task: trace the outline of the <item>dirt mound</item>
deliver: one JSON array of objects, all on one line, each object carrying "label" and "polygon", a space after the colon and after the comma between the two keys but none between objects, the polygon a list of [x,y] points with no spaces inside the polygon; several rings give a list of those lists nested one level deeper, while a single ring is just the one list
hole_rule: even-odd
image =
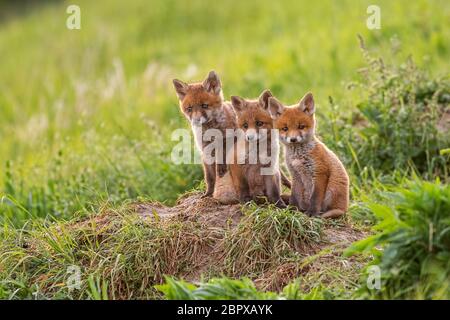
[{"label": "dirt mound", "polygon": [[[300,246],[291,246],[292,254],[304,257],[299,261],[272,260],[270,256],[261,262],[265,267],[257,271],[239,267],[238,270],[231,271],[230,267],[224,266],[224,261],[235,258],[229,255],[230,244],[230,238],[243,236],[236,230],[243,226],[248,230],[254,227],[246,221],[248,217],[240,205],[223,205],[212,198],[203,198],[199,192],[185,195],[178,200],[175,206],[170,207],[157,203],[139,203],[134,205],[135,212],[146,219],[160,219],[170,223],[184,221],[199,223],[206,233],[207,229],[219,231],[211,244],[198,253],[196,261],[187,272],[177,276],[192,281],[200,280],[202,275],[214,275],[220,272],[232,276],[251,276],[258,286],[265,289],[278,290],[298,276],[307,279],[312,283],[318,280],[328,282],[336,281],[330,274],[329,270],[333,270],[334,274],[353,272],[355,282],[364,263],[353,258],[349,259],[342,257],[342,251],[352,243],[368,236],[367,232],[354,228],[346,217],[334,221],[317,219],[320,226],[320,235],[319,240],[307,242]],[[245,253],[251,256],[249,260],[259,260],[262,253],[256,249]],[[270,252],[277,243],[264,243],[264,239],[256,239],[261,240],[263,249]],[[307,222],[311,219],[298,212],[293,215],[299,215]],[[289,246],[290,239],[282,239],[282,245]],[[249,231],[258,234],[258,229]]]},{"label": "dirt mound", "polygon": [[172,208],[156,202],[152,203],[142,203],[136,204],[135,208],[136,212],[144,217],[158,217],[164,219],[175,219],[187,221],[196,221],[211,227],[224,228],[231,223],[234,227],[239,222],[243,214],[242,213],[239,205],[224,205],[220,203],[212,197],[208,197],[202,198],[202,193],[191,193],[182,196]]},{"label": "dirt mound", "polygon": [[[145,218],[152,218],[171,219],[187,221],[196,221],[213,228],[236,227],[244,215],[239,204],[229,205],[223,205],[216,200],[210,197],[202,198],[202,193],[188,193],[179,198],[173,207],[166,206],[158,202],[144,203],[138,203],[134,205],[135,212]],[[337,221],[324,221],[324,230],[322,242],[329,244],[336,244],[342,246],[347,246],[353,242],[366,237],[368,233],[354,228],[344,218]]]}]

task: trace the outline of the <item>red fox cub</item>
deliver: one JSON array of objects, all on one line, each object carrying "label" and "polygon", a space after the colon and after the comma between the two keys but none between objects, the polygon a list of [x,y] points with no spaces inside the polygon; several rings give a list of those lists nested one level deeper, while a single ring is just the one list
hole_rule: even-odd
[{"label": "red fox cub", "polygon": [[[212,70],[203,82],[189,84],[176,79],[173,80],[173,85],[178,96],[181,110],[190,123],[196,140],[196,144],[202,154],[203,165],[205,180],[207,188],[204,196],[212,196],[223,203],[229,203],[236,202],[237,198],[230,175],[227,171],[226,156],[226,129],[235,129],[236,125],[235,116],[230,102],[224,102],[223,97],[221,82],[217,74]],[[204,150],[213,141],[205,141],[204,136],[208,129],[214,129],[218,130],[222,133],[223,141],[218,142],[222,144],[223,156],[223,160],[221,164],[216,161],[210,162],[205,161]]]},{"label": "red fox cub", "polygon": [[[273,127],[273,122],[268,109],[268,100],[272,95],[269,90],[265,90],[257,100],[247,100],[237,96],[232,96],[231,101],[237,116],[237,127],[242,130],[244,138],[239,140],[236,146],[235,164],[237,161],[237,155],[239,154],[244,157],[242,164],[230,166],[232,178],[235,185],[235,189],[239,196],[241,202],[246,202],[252,200],[258,201],[261,198],[266,197],[269,202],[274,203],[280,207],[287,207],[280,196],[280,172],[278,166],[278,141],[274,141],[277,147],[272,148],[272,142],[271,131]],[[250,158],[253,152],[253,159]],[[267,169],[267,173],[262,169]]]},{"label": "red fox cub", "polygon": [[336,155],[315,137],[315,105],[312,93],[307,93],[297,105],[285,107],[274,97],[269,98],[269,110],[274,120],[274,127],[279,130],[280,141],[285,145],[287,165],[292,176],[292,191],[289,203],[310,216],[338,217],[346,213],[349,202],[349,180],[346,170]]}]

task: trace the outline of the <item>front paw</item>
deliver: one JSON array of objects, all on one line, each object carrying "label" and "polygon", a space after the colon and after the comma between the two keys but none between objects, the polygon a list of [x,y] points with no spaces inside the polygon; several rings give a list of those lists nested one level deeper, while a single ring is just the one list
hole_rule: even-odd
[{"label": "front paw", "polygon": [[313,208],[309,208],[309,209],[305,211],[305,214],[309,216],[310,217],[319,216],[320,214],[319,210],[317,210]]},{"label": "front paw", "polygon": [[263,204],[267,203],[267,197],[263,194],[258,194],[254,195],[252,199],[255,203],[259,205],[263,205]]},{"label": "front paw", "polygon": [[251,202],[253,200],[251,196],[249,195],[244,195],[240,197],[240,202],[243,203]]},{"label": "front paw", "polygon": [[276,207],[282,209],[288,208],[287,207],[287,206],[284,201],[280,198],[275,204]]},{"label": "front paw", "polygon": [[203,199],[209,197],[211,197],[213,195],[213,191],[207,191],[203,193],[200,198]]},{"label": "front paw", "polygon": [[295,208],[299,211],[301,212],[305,212],[305,209],[301,206],[300,205],[298,201],[295,197],[291,196],[289,200],[289,205],[290,205]]}]

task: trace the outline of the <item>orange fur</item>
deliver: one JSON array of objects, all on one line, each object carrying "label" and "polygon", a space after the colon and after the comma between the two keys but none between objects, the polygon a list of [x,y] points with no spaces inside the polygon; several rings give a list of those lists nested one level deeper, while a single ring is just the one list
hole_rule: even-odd
[{"label": "orange fur", "polygon": [[348,210],[349,198],[349,179],[345,169],[341,162],[334,153],[315,137],[315,107],[312,94],[308,93],[298,104],[290,107],[285,107],[275,98],[269,98],[269,110],[274,120],[275,128],[279,130],[281,142],[285,145],[287,165],[292,176],[292,192],[289,203],[311,216],[320,215],[324,217],[337,217],[343,215]]},{"label": "orange fur", "polygon": [[[280,196],[280,172],[276,165],[274,174],[270,175],[263,175],[261,171],[263,167],[269,167],[271,164],[263,164],[258,156],[257,163],[249,163],[249,143],[253,140],[259,151],[264,145],[261,139],[265,140],[267,149],[266,153],[270,158],[272,150],[271,147],[271,130],[273,126],[272,120],[268,111],[268,98],[273,95],[267,90],[261,94],[258,100],[246,100],[236,96],[232,97],[232,104],[237,116],[237,125],[243,132],[245,142],[242,146],[238,143],[235,149],[238,152],[245,152],[245,163],[240,165],[231,165],[231,171],[236,190],[240,197],[241,202],[246,202],[252,199],[258,201],[262,198],[266,198],[271,202],[281,207],[286,207]],[[237,153],[234,158],[237,163]]]},{"label": "orange fur", "polygon": [[[176,79],[172,81],[179,100],[181,111],[189,121],[195,136],[196,128],[201,127],[203,134],[209,129],[216,129],[222,132],[223,139],[222,144],[224,152],[224,157],[222,163],[207,164],[204,160],[203,165],[204,173],[207,189],[204,196],[212,196],[222,203],[232,203],[237,202],[237,196],[234,189],[225,159],[226,155],[225,149],[226,145],[226,129],[233,129],[236,127],[235,116],[230,103],[223,101],[223,94],[220,79],[214,71],[211,71],[206,79],[201,83],[196,83],[188,84]],[[211,143],[210,141],[203,141],[203,136],[196,137],[197,146],[201,151]]]}]

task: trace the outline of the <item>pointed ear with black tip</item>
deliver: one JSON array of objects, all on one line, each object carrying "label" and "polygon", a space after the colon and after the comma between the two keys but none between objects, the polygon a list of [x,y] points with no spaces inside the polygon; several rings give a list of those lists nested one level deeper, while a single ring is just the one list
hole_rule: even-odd
[{"label": "pointed ear with black tip", "polygon": [[203,82],[202,84],[205,89],[209,92],[219,95],[221,92],[222,87],[221,86],[221,82],[216,72],[214,71],[210,71],[207,77]]},{"label": "pointed ear with black tip", "polygon": [[180,80],[176,79],[174,79],[173,82],[174,87],[180,101],[182,101],[186,95],[187,94],[188,84]]},{"label": "pointed ear with black tip", "polygon": [[276,119],[283,113],[284,109],[284,107],[280,101],[279,101],[274,97],[269,97],[268,102],[268,109],[272,119]]},{"label": "pointed ear with black tip", "polygon": [[270,97],[274,97],[269,89],[265,89],[260,95],[258,101],[259,99],[259,104],[265,109],[267,110],[269,106],[268,101]]},{"label": "pointed ear with black tip", "polygon": [[242,98],[238,96],[231,96],[231,100],[232,106],[236,113],[239,113],[243,111],[245,107],[245,100]]},{"label": "pointed ear with black tip", "polygon": [[299,104],[299,106],[300,110],[311,116],[312,115],[315,113],[315,105],[313,96],[311,92],[308,92],[301,100]]}]

